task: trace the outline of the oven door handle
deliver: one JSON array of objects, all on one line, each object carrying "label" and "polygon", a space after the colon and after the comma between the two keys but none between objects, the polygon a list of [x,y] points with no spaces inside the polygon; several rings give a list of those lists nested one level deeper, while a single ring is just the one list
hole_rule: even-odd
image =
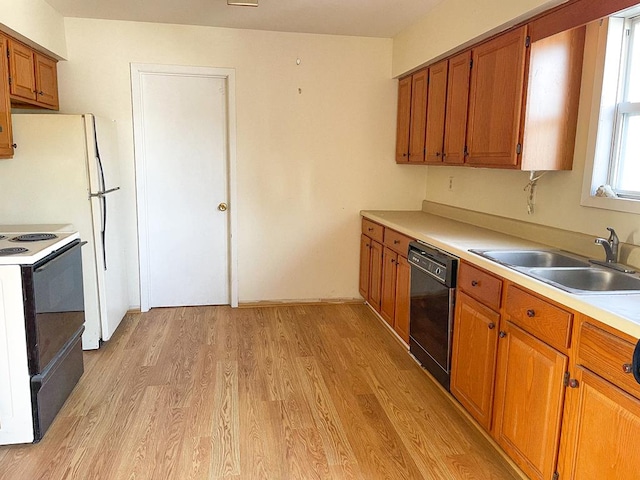
[{"label": "oven door handle", "polygon": [[[79,248],[83,246],[89,242],[83,241],[77,243],[73,242],[67,246],[63,247],[41,260],[41,265],[35,268],[33,272],[39,273],[47,269],[56,261],[67,255],[72,250],[77,247]],[[54,256],[53,259],[49,257]]]}]

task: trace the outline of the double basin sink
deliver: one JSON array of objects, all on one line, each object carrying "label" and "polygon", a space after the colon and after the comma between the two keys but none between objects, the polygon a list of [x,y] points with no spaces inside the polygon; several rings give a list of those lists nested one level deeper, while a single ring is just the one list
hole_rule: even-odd
[{"label": "double basin sink", "polygon": [[640,294],[640,277],[604,267],[595,267],[587,260],[564,252],[549,250],[469,250],[472,252],[516,270],[546,283],[575,294],[594,294],[599,293],[616,294]]}]

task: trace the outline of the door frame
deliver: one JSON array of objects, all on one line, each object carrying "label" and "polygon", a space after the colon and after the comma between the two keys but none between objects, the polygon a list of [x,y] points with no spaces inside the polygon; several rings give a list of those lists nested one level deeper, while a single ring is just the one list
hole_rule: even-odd
[{"label": "door frame", "polygon": [[175,65],[144,64],[130,63],[131,78],[135,171],[137,214],[139,268],[140,281],[139,286],[140,292],[141,312],[147,312],[150,307],[150,268],[148,252],[148,212],[146,180],[146,163],[142,130],[143,111],[142,106],[142,80],[145,75],[167,75],[211,77],[225,80],[226,90],[226,148],[228,201],[228,260],[229,304],[233,307],[238,307],[238,260],[237,237],[237,218],[235,206],[237,205],[236,120],[236,110],[235,69],[231,68],[202,67]]}]

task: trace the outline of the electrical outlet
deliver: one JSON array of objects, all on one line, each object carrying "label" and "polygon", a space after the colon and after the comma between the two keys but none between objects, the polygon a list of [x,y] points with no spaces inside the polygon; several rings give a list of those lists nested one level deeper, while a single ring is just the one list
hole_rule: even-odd
[{"label": "electrical outlet", "polygon": [[449,178],[449,183],[448,190],[451,191],[453,190],[453,182],[454,178],[455,177],[451,176]]}]

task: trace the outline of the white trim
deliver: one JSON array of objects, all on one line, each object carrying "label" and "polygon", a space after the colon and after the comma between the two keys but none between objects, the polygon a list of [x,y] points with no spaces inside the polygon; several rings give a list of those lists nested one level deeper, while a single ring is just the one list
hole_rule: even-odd
[{"label": "white trim", "polygon": [[[624,23],[624,18],[613,17],[602,21],[598,31],[596,59],[586,156],[580,205],[589,207],[605,209],[623,212],[640,214],[640,201],[624,198],[616,198],[598,197],[594,195],[598,186],[607,183],[607,177],[613,131],[617,88],[612,88],[606,84],[614,82],[617,87],[620,52],[620,44],[608,39],[621,34]],[[602,94],[605,89],[611,93],[606,99]],[[596,157],[608,160],[596,162]],[[608,28],[612,22],[614,28]],[[613,49],[619,50],[617,54]]]},{"label": "white trim", "polygon": [[221,78],[227,82],[227,149],[228,201],[229,207],[228,214],[229,276],[229,304],[233,307],[238,307],[238,273],[237,218],[235,206],[237,205],[237,162],[235,69],[229,68],[201,67],[170,65],[142,64],[130,63],[131,78],[136,184],[136,196],[138,212],[138,243],[141,311],[146,312],[150,308],[148,242],[147,220],[148,214],[146,199],[144,144],[142,133],[143,118],[141,81],[144,74],[188,75]]}]

